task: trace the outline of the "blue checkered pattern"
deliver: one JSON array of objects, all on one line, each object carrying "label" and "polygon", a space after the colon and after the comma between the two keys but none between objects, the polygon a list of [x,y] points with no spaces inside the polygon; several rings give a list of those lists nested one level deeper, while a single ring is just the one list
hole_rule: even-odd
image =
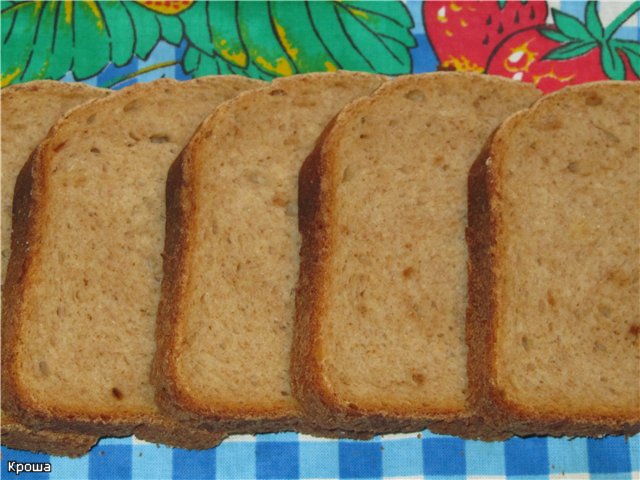
[{"label": "blue checkered pattern", "polygon": [[[551,479],[640,480],[640,434],[628,439],[617,437],[601,439],[563,439],[545,438],[513,439],[503,442],[465,441],[454,437],[435,435],[426,431],[419,434],[382,436],[368,441],[329,440],[288,433],[253,436],[235,436],[226,440],[217,448],[199,452],[174,449],[143,442],[134,438],[116,439],[103,439],[88,455],[78,459],[52,457],[2,448],[1,478],[12,478],[14,474],[7,472],[7,462],[51,462],[51,474],[22,473],[24,478],[51,479],[136,479],[400,479],[417,479],[534,480]],[[189,78],[177,63],[139,75],[131,75],[146,67],[179,61],[186,47],[184,43],[177,48],[161,41],[146,61],[135,58],[130,64],[120,68],[111,65],[98,75],[85,82],[95,86],[122,88],[136,82],[166,77],[182,80]],[[409,0],[408,7],[413,16],[415,25],[413,32],[419,46],[412,50],[414,72],[435,71],[437,60],[427,41],[422,23],[421,2]],[[548,1],[550,7],[558,8],[581,18],[584,11],[584,1]],[[640,39],[640,14],[617,32],[621,38]],[[608,9],[619,11],[625,7],[624,2],[601,2],[601,14],[606,14]],[[75,81],[70,75],[63,80]]]},{"label": "blue checkered pattern", "polygon": [[217,448],[204,451],[189,451],[150,444],[133,438],[117,439],[104,439],[85,457],[78,459],[52,457],[2,448],[1,478],[10,478],[15,474],[7,472],[7,462],[52,462],[51,474],[23,474],[30,478],[111,480],[120,479],[412,479],[542,480],[549,479],[640,480],[640,436],[591,439],[516,438],[503,442],[464,441],[455,437],[436,435],[426,431],[419,434],[388,435],[365,441],[319,439],[293,433],[230,437]]}]

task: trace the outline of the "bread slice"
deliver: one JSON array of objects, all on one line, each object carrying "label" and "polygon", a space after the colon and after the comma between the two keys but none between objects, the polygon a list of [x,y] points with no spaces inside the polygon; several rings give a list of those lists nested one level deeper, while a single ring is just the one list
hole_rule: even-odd
[{"label": "bread slice", "polygon": [[401,77],[382,86],[371,97],[354,102],[340,113],[314,152],[305,162],[300,173],[300,226],[302,237],[300,279],[297,294],[297,312],[292,367],[294,393],[311,414],[335,428],[384,432],[413,431],[429,427],[462,435],[483,435],[482,431],[469,430],[472,414],[466,405],[467,389],[465,327],[467,249],[465,244],[467,172],[491,132],[510,114],[529,105],[541,95],[533,86],[495,77],[460,73],[434,73]]},{"label": "bread slice", "polygon": [[2,262],[2,285],[6,275],[6,269],[11,250],[11,233],[12,203],[14,187],[19,171],[27,161],[31,153],[44,138],[55,122],[66,112],[72,108],[93,99],[103,97],[109,94],[110,90],[96,88],[80,83],[67,83],[45,80],[19,84],[2,89],[0,94],[2,117],[1,141],[2,149],[2,191],[1,195],[2,205],[2,232],[1,236]]},{"label": "bread slice", "polygon": [[4,290],[3,316],[6,323],[2,338],[3,386],[3,406],[31,425],[73,430],[99,435],[128,435],[133,433],[142,438],[190,448],[210,447],[223,437],[173,422],[158,411],[149,377],[155,346],[155,320],[160,291],[164,226],[164,187],[168,168],[199,125],[214,107],[242,91],[258,87],[263,83],[237,76],[204,78],[185,82],[163,80],[134,86],[69,112],[52,130],[20,174],[16,187],[14,215],[14,243]]},{"label": "bread slice", "polygon": [[[111,91],[92,87],[78,83],[65,83],[45,80],[20,84],[3,89],[0,94],[0,104],[2,123],[1,131],[2,169],[1,191],[2,211],[1,238],[2,260],[2,285],[4,285],[7,265],[11,250],[12,201],[15,182],[19,172],[28,159],[31,153],[45,136],[54,123],[67,111],[74,107],[90,100],[108,95]],[[11,448],[35,451],[58,455],[76,456],[86,453],[97,440],[96,436],[56,432],[47,430],[35,430],[23,425],[9,414],[3,411],[1,415],[0,437],[3,445]]]},{"label": "bread slice", "polygon": [[300,407],[290,392],[289,361],[294,315],[294,293],[298,270],[297,181],[299,168],[327,123],[345,104],[374,90],[384,81],[384,77],[360,73],[337,72],[324,74],[310,74],[274,80],[269,87],[244,94],[218,108],[203,124],[170,172],[167,190],[167,228],[163,288],[158,323],[158,348],[154,372],[158,402],[176,418],[202,422],[210,428],[233,432],[259,432],[310,428],[302,419]]},{"label": "bread slice", "polygon": [[600,82],[567,88],[543,98],[530,109],[513,116],[500,127],[489,147],[473,166],[469,183],[470,308],[468,317],[469,369],[472,400],[487,420],[520,435],[575,435],[633,434],[640,431],[640,292],[639,287],[640,229],[640,84],[628,82]]}]

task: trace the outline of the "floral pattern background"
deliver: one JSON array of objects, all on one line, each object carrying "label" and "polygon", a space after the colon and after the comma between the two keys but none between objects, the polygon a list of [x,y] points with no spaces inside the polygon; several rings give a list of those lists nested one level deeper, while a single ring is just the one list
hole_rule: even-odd
[{"label": "floral pattern background", "polygon": [[184,79],[213,74],[237,74],[264,79],[312,71],[355,70],[394,75],[430,71],[438,69],[486,72],[533,83],[546,92],[571,84],[604,79],[637,80],[640,73],[640,45],[637,25],[640,2],[549,2],[540,0],[428,1],[336,1],[252,2],[174,0],[168,1],[64,1],[2,1],[2,86],[43,78],[84,81],[98,86],[116,88],[162,76]]}]

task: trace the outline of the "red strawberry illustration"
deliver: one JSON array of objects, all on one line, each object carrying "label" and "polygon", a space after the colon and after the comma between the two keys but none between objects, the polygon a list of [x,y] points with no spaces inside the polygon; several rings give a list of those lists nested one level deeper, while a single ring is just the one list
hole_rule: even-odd
[{"label": "red strawberry illustration", "polygon": [[505,0],[463,1],[445,1],[425,0],[423,4],[423,17],[426,33],[443,69],[484,72],[489,56],[499,42],[516,31],[535,25],[541,25],[545,23],[548,11],[546,1],[531,1],[523,0],[509,1]]},{"label": "red strawberry illustration", "polygon": [[598,15],[597,1],[589,1],[585,6],[585,23],[572,16],[554,9],[552,15],[556,26],[532,27],[515,33],[502,41],[491,55],[488,62],[487,73],[496,74],[536,84],[544,92],[551,92],[567,85],[599,80],[637,80],[640,73],[640,42],[613,38],[616,31],[632,16],[640,10],[640,1],[634,2],[626,9],[605,29]]}]

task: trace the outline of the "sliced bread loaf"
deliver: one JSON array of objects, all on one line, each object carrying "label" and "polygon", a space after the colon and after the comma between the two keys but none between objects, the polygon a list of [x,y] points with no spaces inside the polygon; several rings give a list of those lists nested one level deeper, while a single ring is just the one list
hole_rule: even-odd
[{"label": "sliced bread loaf", "polygon": [[640,296],[639,273],[640,243],[640,87],[637,83],[601,82],[566,88],[541,100],[528,110],[514,115],[500,127],[489,147],[473,166],[469,182],[470,308],[468,318],[469,370],[472,401],[488,421],[519,435],[577,435],[632,434],[640,431]]},{"label": "sliced bread loaf", "polygon": [[[2,261],[2,285],[4,285],[7,265],[11,250],[11,233],[13,196],[15,183],[20,170],[27,161],[31,153],[53,125],[66,111],[90,100],[108,95],[111,91],[92,87],[78,83],[67,83],[51,81],[35,81],[6,88],[0,92],[2,169],[1,192],[2,210],[1,239]],[[1,415],[0,437],[3,445],[13,448],[43,452],[52,454],[73,456],[85,453],[97,440],[96,436],[66,433],[58,433],[47,430],[36,430],[23,425],[9,414],[3,411]]]},{"label": "sliced bread loaf", "polygon": [[261,82],[234,76],[204,78],[186,82],[164,80],[136,85],[71,111],[55,126],[22,171],[16,187],[14,214],[14,242],[3,295],[3,319],[6,323],[2,338],[3,406],[28,424],[105,435],[127,435],[133,433],[146,439],[193,448],[207,447],[218,443],[221,437],[176,423],[158,412],[149,378],[155,346],[155,320],[160,291],[165,206],[164,192],[167,170],[201,122],[213,108],[242,91],[260,86]]},{"label": "sliced bread loaf", "polygon": [[269,87],[244,94],[218,108],[203,124],[170,172],[167,188],[167,230],[165,252],[165,272],[158,322],[158,347],[154,372],[158,402],[176,418],[202,422],[210,428],[236,432],[265,432],[292,428],[305,429],[300,407],[291,394],[289,367],[294,311],[294,293],[298,270],[297,192],[298,170],[328,121],[347,103],[374,90],[384,81],[384,77],[358,73],[337,72],[329,74],[310,74],[275,80]]},{"label": "sliced bread loaf", "polygon": [[372,96],[350,104],[337,117],[314,152],[303,165],[300,176],[300,224],[302,244],[292,368],[294,393],[309,413],[334,428],[381,432],[414,431],[428,426],[463,435],[490,435],[465,426],[473,416],[467,405],[465,325],[467,248],[465,244],[467,172],[491,132],[508,116],[536,100],[540,94],[533,86],[495,77],[457,73],[436,73],[401,77],[382,86]]}]

